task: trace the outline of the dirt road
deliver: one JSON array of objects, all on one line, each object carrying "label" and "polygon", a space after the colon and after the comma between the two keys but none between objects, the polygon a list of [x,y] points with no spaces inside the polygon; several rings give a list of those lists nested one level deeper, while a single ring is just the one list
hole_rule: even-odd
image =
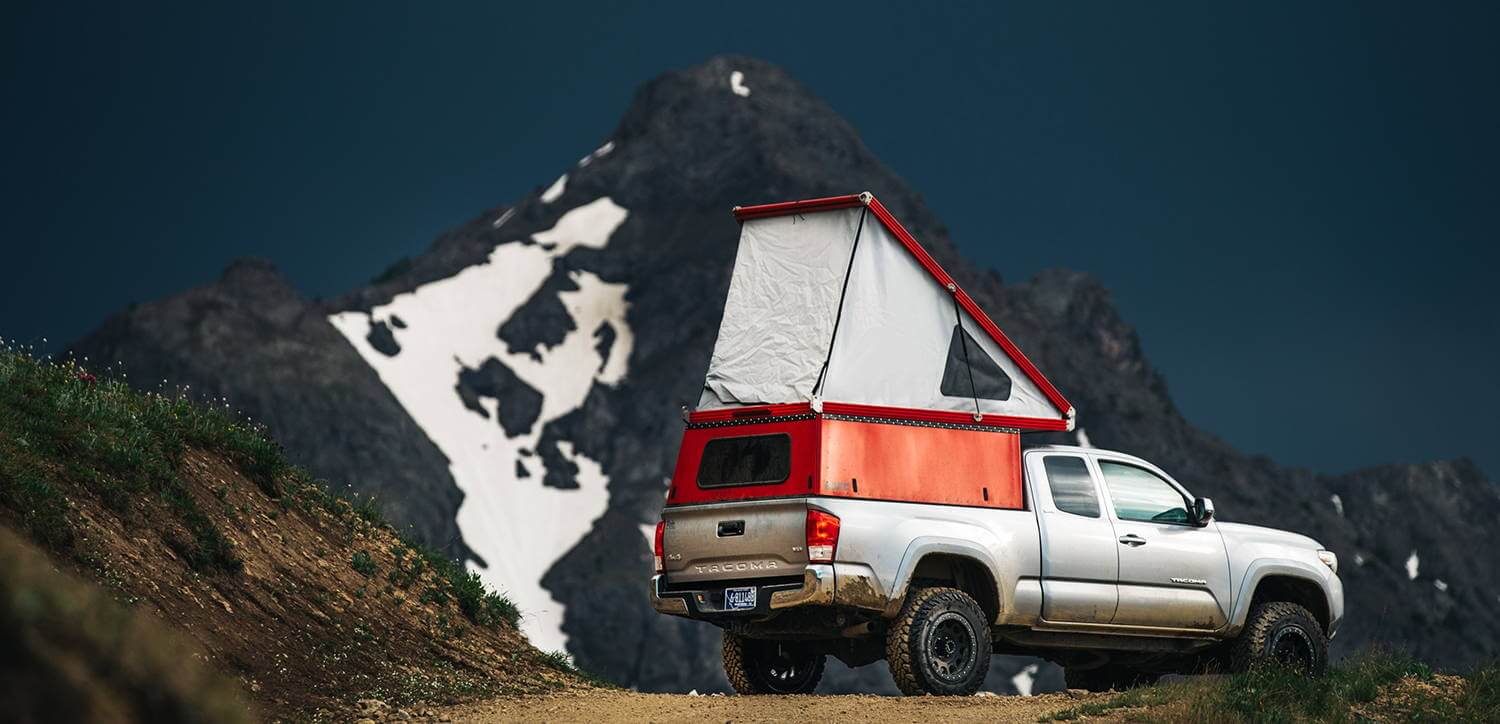
[{"label": "dirt road", "polygon": [[543,696],[505,698],[442,709],[434,713],[457,722],[537,721],[558,722],[816,722],[825,723],[841,721],[908,722],[931,721],[960,722],[1036,722],[1039,717],[1077,705],[1099,695],[1050,694],[1028,697],[1008,696],[946,697],[811,696],[710,696],[655,694],[597,690],[569,692]]}]

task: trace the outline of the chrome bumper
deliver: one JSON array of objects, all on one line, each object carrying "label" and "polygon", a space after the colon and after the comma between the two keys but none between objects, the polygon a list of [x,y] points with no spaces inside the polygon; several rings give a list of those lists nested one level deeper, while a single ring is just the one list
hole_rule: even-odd
[{"label": "chrome bumper", "polygon": [[[807,565],[800,586],[794,582],[776,582],[758,586],[756,610],[728,611],[722,608],[724,586],[713,582],[704,582],[683,587],[669,587],[664,575],[658,574],[652,578],[651,600],[654,609],[661,613],[695,618],[725,615],[768,615],[774,611],[801,606],[833,606],[882,611],[886,610],[888,598],[873,571],[865,565],[845,563]],[[749,585],[754,582],[746,581],[736,585]]]}]

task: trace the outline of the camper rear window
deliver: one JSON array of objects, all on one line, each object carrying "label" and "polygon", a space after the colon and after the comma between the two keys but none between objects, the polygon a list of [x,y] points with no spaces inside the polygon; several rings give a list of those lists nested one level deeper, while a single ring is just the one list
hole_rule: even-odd
[{"label": "camper rear window", "polygon": [[784,482],[790,475],[790,437],[786,434],[763,435],[713,439],[705,445],[697,475],[697,484],[701,488],[770,484]]}]

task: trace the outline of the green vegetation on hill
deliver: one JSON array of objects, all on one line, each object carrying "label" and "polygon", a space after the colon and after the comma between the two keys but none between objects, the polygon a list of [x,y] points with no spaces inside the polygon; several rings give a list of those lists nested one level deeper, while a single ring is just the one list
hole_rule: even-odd
[{"label": "green vegetation on hill", "polygon": [[[59,363],[35,359],[24,351],[0,346],[0,506],[13,514],[30,537],[53,552],[90,564],[90,553],[79,548],[70,495],[92,495],[112,512],[128,517],[134,501],[148,495],[166,503],[187,535],[169,540],[172,549],[201,574],[234,573],[243,565],[232,544],[186,489],[177,471],[189,446],[224,455],[271,498],[289,497],[345,517],[351,512],[370,526],[387,527],[372,499],[345,500],[328,492],[327,486],[286,461],[280,447],[258,426],[235,416],[227,405],[203,405],[182,393],[138,392],[124,381],[98,377],[72,360]],[[479,625],[517,625],[520,613],[507,597],[485,588],[478,575],[416,541],[403,538],[403,543],[447,584],[427,593],[440,601],[453,596],[465,616]]]},{"label": "green vegetation on hill", "polygon": [[1134,709],[1146,720],[1162,722],[1311,722],[1339,724],[1363,721],[1486,722],[1500,721],[1500,665],[1490,664],[1461,677],[1436,673],[1424,663],[1404,654],[1376,650],[1363,652],[1331,668],[1325,676],[1313,677],[1275,665],[1260,666],[1242,674],[1184,680],[1134,689],[1105,700],[1086,703],[1047,717],[1046,721],[1065,721],[1109,714],[1132,720]]},{"label": "green vegetation on hill", "polygon": [[[517,629],[521,612],[464,566],[392,529],[372,499],[332,494],[325,483],[289,463],[265,431],[220,404],[204,405],[183,392],[141,392],[73,362],[51,362],[0,344],[0,537],[47,551],[54,563],[106,588],[75,581],[72,588],[89,592],[78,605],[55,603],[0,566],[0,596],[12,593],[24,615],[39,605],[90,621],[151,621],[132,641],[156,635],[198,644],[204,653],[188,655],[238,679],[266,715],[295,719],[335,719],[356,699],[379,698],[395,706],[454,703],[493,695],[535,693],[576,686],[585,678],[565,658],[543,654],[530,647]],[[1,618],[0,654],[14,641],[41,641],[29,651],[61,661],[88,661],[107,682],[114,692],[79,718],[109,719],[110,706],[126,713],[116,719],[159,719],[125,699],[153,696],[150,682],[111,668],[136,664],[91,654],[111,644],[47,631],[57,620],[28,614],[30,618]],[[58,670],[32,667],[37,675],[66,690]],[[79,607],[102,607],[85,615]]]},{"label": "green vegetation on hill", "polygon": [[250,425],[233,419],[226,410],[196,405],[184,397],[137,393],[121,381],[101,380],[73,363],[52,364],[5,347],[0,350],[0,505],[14,512],[31,537],[56,553],[78,554],[76,522],[70,514],[70,495],[82,492],[95,497],[113,512],[127,515],[135,499],[150,495],[168,504],[186,534],[170,542],[175,551],[200,573],[236,572],[242,564],[221,530],[211,522],[178,478],[177,466],[188,444],[221,452],[242,466],[251,478],[269,489],[275,487],[275,475],[284,464],[276,446]]},{"label": "green vegetation on hill", "polygon": [[104,591],[57,571],[45,555],[6,529],[0,528],[0,675],[0,696],[6,721],[61,721],[246,722],[254,720],[235,683],[207,668],[196,649],[158,620],[113,601]]}]

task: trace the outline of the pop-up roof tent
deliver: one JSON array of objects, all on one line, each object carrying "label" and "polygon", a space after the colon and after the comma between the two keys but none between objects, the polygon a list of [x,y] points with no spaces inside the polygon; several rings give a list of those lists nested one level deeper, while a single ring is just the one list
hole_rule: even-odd
[{"label": "pop-up roof tent", "polygon": [[786,405],[805,406],[818,413],[931,423],[1029,430],[1071,430],[1074,408],[900,224],[870,193],[734,209],[743,229],[723,318],[693,423],[732,419],[747,407],[770,406],[776,415],[792,411]]},{"label": "pop-up roof tent", "polygon": [[734,209],[743,229],[723,318],[698,407],[689,415],[667,499],[669,505],[805,496],[823,496],[1013,509],[1024,508],[1019,437],[1023,430],[1071,430],[1074,409],[873,196],[863,194]]}]

